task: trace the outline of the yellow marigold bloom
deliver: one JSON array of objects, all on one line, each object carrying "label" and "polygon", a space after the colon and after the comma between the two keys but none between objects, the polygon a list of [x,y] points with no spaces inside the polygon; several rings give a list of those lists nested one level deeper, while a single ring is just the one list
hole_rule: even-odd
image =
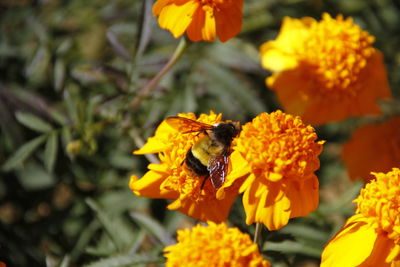
[{"label": "yellow marigold bloom", "polygon": [[322,254],[322,261],[321,266],[325,267],[332,266],[350,267],[351,266],[377,266],[381,267],[390,266],[400,266],[400,169],[394,168],[389,173],[371,173],[377,178],[366,185],[362,190],[358,198],[354,201],[357,205],[356,214],[349,218],[343,229],[332,238],[325,248]]},{"label": "yellow marigold bloom", "polygon": [[[164,121],[157,128],[154,136],[149,138],[146,144],[140,149],[134,152],[134,154],[158,153],[160,160],[160,164],[148,164],[149,171],[139,180],[133,175],[129,185],[131,189],[136,195],[154,198],[162,198],[175,200],[168,207],[168,209],[180,211],[198,220],[220,222],[226,219],[234,199],[238,193],[238,186],[233,186],[223,198],[216,199],[216,191],[208,178],[202,190],[200,188],[203,181],[203,177],[198,177],[183,164],[187,153],[191,146],[204,135],[198,132],[181,134]],[[211,112],[210,115],[203,114],[197,119],[193,113],[185,114],[179,114],[179,116],[209,124],[221,123],[222,115],[218,115]]]},{"label": "yellow marigold bloom", "polygon": [[276,40],[264,43],[260,49],[263,67],[275,73],[266,80],[267,86],[275,90],[279,99],[285,110],[289,113],[301,116],[306,123],[319,124],[334,121],[338,121],[348,117],[369,114],[381,114],[376,99],[391,97],[386,71],[381,52],[372,47],[375,38],[353,23],[352,17],[345,19],[340,15],[335,19],[325,12],[320,22],[308,17],[297,19],[285,17],[279,34]]},{"label": "yellow marigold bloom", "polygon": [[269,267],[270,263],[262,257],[256,244],[252,243],[249,235],[241,232],[236,228],[228,228],[225,223],[215,224],[209,221],[209,226],[204,226],[198,225],[191,229],[178,230],[178,243],[167,247],[163,250],[166,252],[165,257],[167,258],[166,265],[168,267],[194,266],[203,267],[215,266],[258,267]]},{"label": "yellow marigold bloom", "polygon": [[229,40],[239,33],[242,26],[242,18],[243,0],[157,0],[153,7],[153,15],[159,17],[158,21],[161,28],[169,30],[175,38],[181,36],[185,31],[190,40],[195,42],[203,40],[206,41],[214,41],[217,35],[222,42]]},{"label": "yellow marigold bloom", "polygon": [[343,147],[342,154],[342,158],[347,167],[350,178],[354,180],[360,178],[367,182],[372,178],[371,171],[378,172],[386,172],[391,170],[393,166],[400,166],[400,116],[395,116],[383,123],[363,126],[359,128],[354,132],[352,138]]},{"label": "yellow marigold bloom", "polygon": [[217,193],[218,197],[223,196],[224,190],[228,188],[236,179],[246,177],[240,188],[240,193],[244,192],[243,203],[246,214],[246,223],[261,222],[270,230],[275,230],[285,226],[290,218],[306,215],[310,212],[315,210],[318,204],[318,179],[314,173],[319,167],[319,161],[318,156],[321,152],[324,141],[316,141],[317,137],[313,127],[304,125],[301,119],[284,113],[279,110],[270,114],[262,113],[248,123],[243,126],[239,137],[234,140],[233,148],[234,152],[231,154],[232,172],[227,176],[227,180]]}]

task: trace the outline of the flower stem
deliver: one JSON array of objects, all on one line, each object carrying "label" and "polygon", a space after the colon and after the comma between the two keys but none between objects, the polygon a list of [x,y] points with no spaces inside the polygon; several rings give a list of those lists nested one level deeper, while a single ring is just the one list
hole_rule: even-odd
[{"label": "flower stem", "polygon": [[178,60],[183,54],[188,45],[188,41],[187,41],[184,36],[180,41],[172,56],[165,66],[157,74],[136,96],[133,100],[132,103],[132,107],[134,108],[138,107],[143,97],[144,97],[150,94],[151,92],[159,82],[164,75],[175,65]]},{"label": "flower stem", "polygon": [[256,225],[254,237],[253,242],[254,243],[258,245],[259,242],[261,237],[262,228],[262,224],[258,222],[257,221]]}]

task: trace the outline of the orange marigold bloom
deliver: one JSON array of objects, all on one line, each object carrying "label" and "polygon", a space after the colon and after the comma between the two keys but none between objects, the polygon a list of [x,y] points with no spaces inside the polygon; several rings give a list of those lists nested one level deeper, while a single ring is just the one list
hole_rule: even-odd
[{"label": "orange marigold bloom", "polygon": [[157,0],[153,7],[153,16],[159,16],[159,24],[161,28],[169,30],[175,38],[181,36],[185,31],[190,40],[195,42],[203,40],[208,41],[214,41],[217,35],[222,42],[229,40],[239,33],[242,26],[242,18],[243,0]]},{"label": "orange marigold bloom", "polygon": [[215,224],[209,221],[209,226],[204,226],[198,225],[191,229],[177,230],[178,238],[178,243],[167,247],[163,250],[166,252],[165,257],[167,258],[166,267],[183,266],[197,266],[201,267],[218,266],[241,266],[245,267],[249,266],[256,267],[269,267],[270,263],[262,257],[256,244],[252,243],[249,235],[241,232],[236,228],[228,228],[225,223]]},{"label": "orange marigold bloom", "polygon": [[227,176],[227,180],[217,193],[217,197],[223,196],[224,191],[238,178],[246,178],[240,188],[240,193],[244,192],[243,203],[246,214],[246,223],[261,222],[270,230],[275,230],[285,226],[290,218],[306,215],[310,212],[315,210],[318,204],[318,179],[314,173],[319,167],[319,161],[318,156],[321,152],[324,141],[316,141],[317,137],[313,127],[304,125],[301,119],[284,113],[279,110],[270,114],[262,113],[248,123],[243,126],[239,137],[234,140],[233,148],[234,152],[231,154],[232,172]]},{"label": "orange marigold bloom", "polygon": [[[186,164],[181,164],[185,161],[186,154],[193,144],[201,138],[204,134],[195,132],[182,134],[163,121],[157,129],[154,136],[149,138],[146,144],[140,149],[134,152],[134,154],[158,153],[161,162],[158,164],[148,164],[149,171],[139,180],[133,175],[129,185],[131,189],[136,195],[154,198],[162,198],[175,200],[168,207],[168,209],[177,210],[203,222],[208,220],[218,222],[224,221],[227,217],[233,201],[238,193],[238,185],[233,186],[223,198],[216,199],[216,191],[208,178],[202,190],[200,189],[203,179],[195,175],[192,171],[188,170]],[[209,124],[221,123],[222,115],[218,115],[211,112],[210,115],[203,114],[197,119],[193,113],[185,114],[179,114],[179,116]]]},{"label": "orange marigold bloom", "polygon": [[390,171],[393,166],[400,166],[400,116],[395,116],[383,123],[363,126],[355,131],[350,141],[345,144],[342,151],[342,158],[347,167],[350,178],[354,180],[361,177],[367,183],[372,177],[370,174],[371,171],[378,172],[385,172]]},{"label": "orange marigold bloom", "polygon": [[321,266],[325,267],[330,266],[341,266],[345,267],[356,266],[377,266],[381,267],[390,266],[400,266],[400,169],[394,168],[389,173],[371,173],[377,178],[369,182],[361,192],[358,198],[354,201],[357,205],[356,214],[349,218],[343,229],[334,236],[326,246],[322,254],[322,261]]},{"label": "orange marigold bloom", "polygon": [[358,116],[368,114],[381,114],[376,99],[391,97],[386,71],[381,52],[372,47],[375,38],[353,23],[352,17],[345,19],[340,15],[335,19],[325,12],[320,23],[309,17],[298,19],[285,17],[279,34],[276,40],[264,43],[260,49],[263,67],[275,73],[266,80],[267,86],[275,90],[279,99],[285,110],[289,113],[301,116],[306,123],[319,124],[342,120],[350,116]]}]

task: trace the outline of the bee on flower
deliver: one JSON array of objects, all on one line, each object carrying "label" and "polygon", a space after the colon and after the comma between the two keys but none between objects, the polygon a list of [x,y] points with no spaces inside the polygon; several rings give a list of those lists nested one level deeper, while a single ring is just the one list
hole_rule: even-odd
[{"label": "bee on flower", "polygon": [[210,115],[203,114],[196,118],[194,114],[180,114],[175,117],[169,117],[160,124],[154,136],[149,138],[147,143],[133,154],[159,153],[160,164],[150,164],[148,172],[140,179],[135,176],[131,177],[130,187],[135,194],[146,197],[170,199],[174,200],[167,209],[178,210],[198,220],[220,222],[226,220],[233,201],[238,194],[238,183],[230,188],[224,198],[216,199],[216,191],[224,182],[229,170],[229,164],[230,144],[239,131],[239,125],[235,123],[222,121],[222,115],[211,112]]}]

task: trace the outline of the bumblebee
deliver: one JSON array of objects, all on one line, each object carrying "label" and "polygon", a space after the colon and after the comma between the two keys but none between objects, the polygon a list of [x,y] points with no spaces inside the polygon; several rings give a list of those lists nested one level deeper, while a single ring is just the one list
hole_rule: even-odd
[{"label": "bumblebee", "polygon": [[205,177],[200,188],[202,189],[207,178],[209,177],[214,188],[217,189],[221,187],[225,180],[227,174],[229,161],[230,148],[233,138],[237,136],[241,129],[240,124],[236,122],[218,123],[213,125],[200,122],[182,117],[173,116],[166,119],[166,122],[171,126],[183,134],[196,132],[205,134],[187,151],[184,162],[188,168],[190,170],[198,176]]}]

